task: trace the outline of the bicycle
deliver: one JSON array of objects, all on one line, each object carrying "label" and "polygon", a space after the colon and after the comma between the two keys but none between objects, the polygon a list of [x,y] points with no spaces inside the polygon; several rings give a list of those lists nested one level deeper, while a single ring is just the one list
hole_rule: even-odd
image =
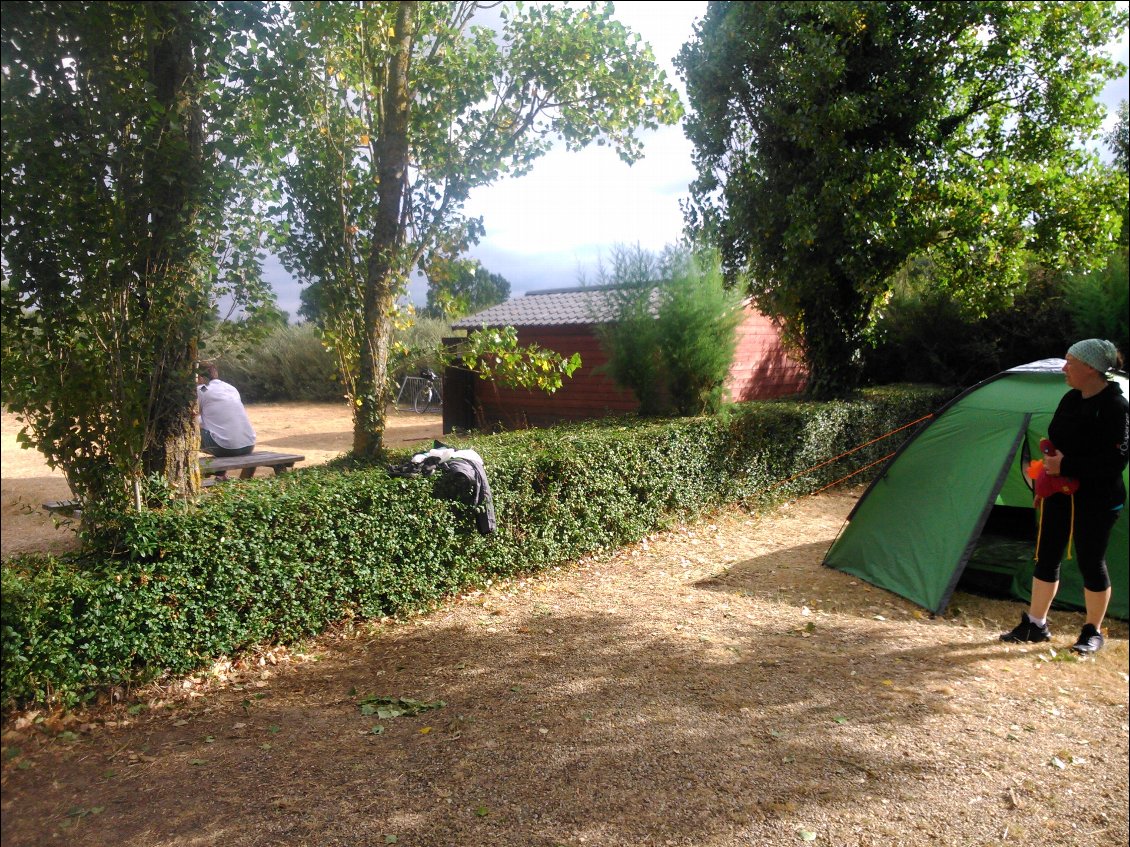
[{"label": "bicycle", "polygon": [[420,414],[425,414],[433,405],[442,408],[442,398],[438,375],[430,369],[426,368],[420,372],[418,379],[423,383],[416,393],[413,404],[414,411]]}]

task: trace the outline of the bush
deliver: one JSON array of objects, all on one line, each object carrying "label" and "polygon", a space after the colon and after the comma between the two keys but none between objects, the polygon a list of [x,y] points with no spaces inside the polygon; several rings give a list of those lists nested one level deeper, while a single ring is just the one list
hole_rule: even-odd
[{"label": "bush", "polygon": [[418,315],[413,324],[405,329],[397,329],[395,333],[396,345],[389,364],[389,374],[393,384],[399,385],[405,375],[417,375],[423,368],[429,368],[441,374],[443,369],[442,357],[443,339],[458,334],[451,330],[450,324],[446,320]]},{"label": "bush", "polygon": [[218,363],[221,378],[237,387],[245,403],[294,401],[299,402],[341,402],[345,391],[337,376],[335,355],[324,347],[317,329],[312,323],[277,327],[262,341],[232,359],[226,359]]},{"label": "bush", "polygon": [[719,261],[715,255],[698,261],[689,258],[660,290],[658,322],[660,348],[670,395],[677,414],[685,416],[716,412],[722,404],[725,381],[734,357],[736,345],[736,329],[742,318],[740,297],[724,287]]},{"label": "bush", "polygon": [[1062,271],[1033,266],[1029,269],[1025,287],[1017,294],[1010,309],[996,313],[977,325],[973,331],[991,340],[996,353],[996,361],[990,364],[991,370],[985,370],[978,374],[978,378],[986,378],[1013,366],[1047,358],[1062,357],[1075,339],[1066,296],[1066,282]]},{"label": "bush", "polygon": [[615,321],[596,324],[599,341],[607,357],[607,363],[601,367],[618,386],[631,392],[639,403],[639,414],[646,417],[662,414],[668,402],[659,343],[659,329],[652,305],[653,286],[649,283],[644,285],[635,284],[607,291],[616,314]]},{"label": "bush", "polygon": [[[337,361],[333,352],[324,346],[318,327],[311,323],[275,327],[264,339],[234,356],[218,361],[221,378],[237,387],[245,403],[278,402],[342,402],[346,390],[340,379]],[[398,385],[405,374],[417,374],[424,366],[440,372],[442,339],[451,333],[448,323],[423,316],[406,329],[395,329],[396,344],[389,368],[390,381]]]},{"label": "bush", "polygon": [[978,381],[986,375],[1000,371],[995,345],[977,331],[978,322],[967,317],[946,292],[928,291],[898,291],[888,303],[878,329],[878,344],[867,353],[865,374],[868,381],[881,382],[903,380],[913,382],[927,381],[950,385],[967,385]]},{"label": "bush", "polygon": [[[725,288],[717,255],[707,253],[696,256],[686,251],[668,250],[662,261],[637,247],[634,251],[621,248],[614,252],[612,272],[602,277],[614,318],[599,324],[598,337],[609,359],[604,368],[619,386],[632,392],[639,402],[641,416],[663,414],[669,405],[675,414],[687,416],[716,412],[722,404],[723,386],[735,353],[735,331],[742,318],[740,297]],[[667,278],[654,282],[656,273],[665,273]]]},{"label": "bush", "polygon": [[925,382],[966,387],[1015,366],[1040,359],[1063,356],[1074,337],[1064,275],[1036,265],[1029,266],[1024,285],[1007,306],[984,317],[973,315],[948,292],[933,287],[930,266],[913,267],[883,306],[872,330],[872,347],[865,352],[865,379],[870,383]]},{"label": "bush", "polygon": [[773,401],[740,405],[717,417],[661,421],[615,420],[460,439],[455,444],[476,449],[485,458],[500,530],[489,537],[477,535],[469,508],[436,498],[430,478],[392,478],[384,467],[362,467],[347,462],[223,486],[198,501],[116,515],[102,526],[102,552],[70,557],[24,556],[2,564],[2,699],[6,707],[38,701],[74,705],[107,686],[185,673],[256,644],[297,640],[349,615],[370,618],[424,609],[464,587],[543,568],[632,542],[661,527],[723,504],[738,502],[757,508],[825,486],[895,449],[896,443],[882,442],[808,474],[806,469],[927,413],[949,398],[937,389],[891,388],[871,391],[856,401],[799,404]]}]

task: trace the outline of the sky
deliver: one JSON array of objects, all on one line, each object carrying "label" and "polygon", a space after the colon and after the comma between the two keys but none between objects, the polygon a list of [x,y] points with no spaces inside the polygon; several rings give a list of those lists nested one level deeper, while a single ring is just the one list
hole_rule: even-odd
[{"label": "sky", "polygon": [[[680,239],[684,225],[679,202],[689,196],[688,185],[697,176],[691,158],[692,147],[679,125],[641,133],[645,143],[643,159],[628,167],[607,147],[593,147],[573,153],[555,149],[536,162],[530,174],[473,190],[464,210],[470,215],[484,217],[485,237],[468,252],[490,272],[500,274],[510,282],[512,298],[529,291],[578,285],[583,276],[593,280],[600,258],[608,259],[615,245],[637,246],[656,252]],[[683,85],[671,61],[690,38],[694,23],[705,13],[707,2],[656,2],[615,2],[616,17],[650,44],[658,63],[685,101]],[[296,319],[299,305],[299,286],[272,256],[263,268],[277,295],[279,307]],[[1130,98],[1127,74],[1109,84],[1100,99],[1109,107],[1108,129],[1119,101]],[[409,296],[419,305],[426,303],[426,284],[417,280],[410,285]],[[1109,49],[1125,65],[1130,65],[1127,36]]]}]

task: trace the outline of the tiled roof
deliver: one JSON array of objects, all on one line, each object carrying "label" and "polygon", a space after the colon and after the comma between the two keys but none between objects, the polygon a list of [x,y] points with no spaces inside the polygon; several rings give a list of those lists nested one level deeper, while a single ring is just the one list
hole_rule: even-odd
[{"label": "tiled roof", "polygon": [[528,292],[525,296],[511,300],[454,322],[451,328],[472,330],[485,327],[520,326],[550,326],[583,325],[607,321],[615,315],[615,302],[612,291],[606,288],[588,287]]}]

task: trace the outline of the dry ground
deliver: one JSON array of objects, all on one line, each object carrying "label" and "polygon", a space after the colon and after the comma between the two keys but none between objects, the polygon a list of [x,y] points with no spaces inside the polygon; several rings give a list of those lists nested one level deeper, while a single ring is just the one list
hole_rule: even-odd
[{"label": "dry ground", "polygon": [[[54,517],[41,507],[44,502],[70,499],[71,493],[61,472],[49,469],[37,451],[21,449],[16,439],[21,423],[15,415],[5,410],[2,415],[2,479],[0,486],[0,512],[3,523],[0,554],[7,556],[15,553],[46,550],[57,553],[75,547],[74,522]],[[349,450],[352,443],[352,423],[348,406],[344,404],[316,404],[283,403],[250,405],[247,410],[257,433],[257,450],[302,454],[307,459],[296,467],[322,464]],[[395,446],[430,445],[430,439],[441,435],[441,416],[395,412],[389,417],[388,444]],[[272,475],[269,468],[258,468],[257,476]]]},{"label": "dry ground", "polygon": [[[514,845],[884,845],[1124,845],[1128,839],[1127,627],[1115,621],[1107,648],[1093,659],[1077,662],[1064,650],[1083,621],[1078,613],[1054,612],[1052,647],[1005,647],[996,636],[1019,616],[1021,604],[958,594],[946,617],[934,619],[907,601],[820,565],[858,490],[806,498],[763,517],[730,510],[616,553],[468,594],[410,620],[346,625],[297,649],[270,651],[144,692],[138,700],[73,715],[19,715],[4,725],[3,845],[326,845]],[[414,714],[389,716],[372,697],[396,698]]]}]

